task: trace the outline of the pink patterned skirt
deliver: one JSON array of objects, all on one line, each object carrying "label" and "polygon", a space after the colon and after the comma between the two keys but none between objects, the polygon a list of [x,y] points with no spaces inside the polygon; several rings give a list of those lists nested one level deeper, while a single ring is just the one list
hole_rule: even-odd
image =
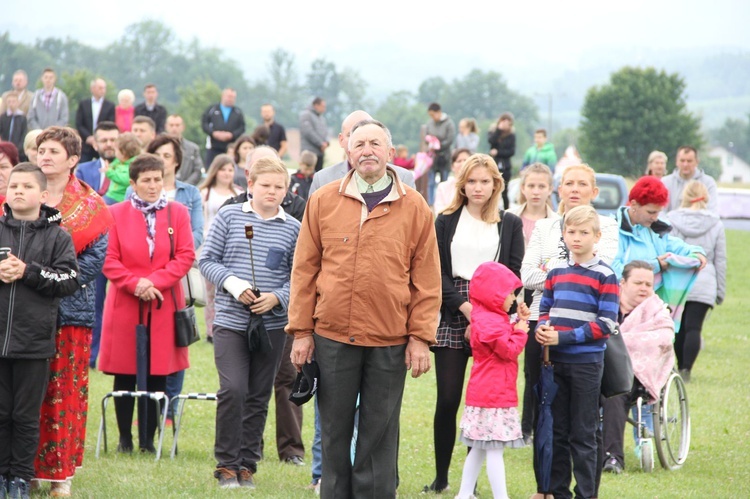
[{"label": "pink patterned skirt", "polygon": [[466,406],[460,422],[461,435],[459,440],[468,446],[483,449],[510,448],[520,448],[524,446],[520,420],[517,408],[489,408]]}]

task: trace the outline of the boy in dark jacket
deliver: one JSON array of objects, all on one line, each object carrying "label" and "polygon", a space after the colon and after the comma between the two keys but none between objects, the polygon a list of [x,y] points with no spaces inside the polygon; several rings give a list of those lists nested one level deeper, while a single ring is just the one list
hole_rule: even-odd
[{"label": "boy in dark jacket", "polygon": [[46,178],[41,169],[29,163],[21,163],[14,168],[9,176],[5,216],[0,217],[0,485],[0,496],[29,498],[30,482],[34,477],[34,460],[39,438],[40,410],[47,386],[49,359],[55,355],[55,331],[58,306],[61,298],[73,294],[79,287],[77,262],[72,239],[60,226],[61,217],[58,211],[43,204],[48,196]]},{"label": "boy in dark jacket", "polygon": [[306,150],[301,153],[299,160],[299,169],[291,178],[291,184],[290,191],[299,196],[306,201],[309,197],[309,193],[318,156],[310,151]]}]

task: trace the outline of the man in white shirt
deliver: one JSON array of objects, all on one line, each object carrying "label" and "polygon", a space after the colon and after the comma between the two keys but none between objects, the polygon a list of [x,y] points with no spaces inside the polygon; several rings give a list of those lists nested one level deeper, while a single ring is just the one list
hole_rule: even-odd
[{"label": "man in white shirt", "polygon": [[95,147],[95,141],[94,132],[99,121],[115,121],[115,104],[105,98],[107,87],[106,83],[102,78],[97,78],[91,81],[90,88],[92,96],[90,98],[80,101],[76,116],[76,127],[83,142],[82,152],[80,162],[86,162],[98,156]]}]

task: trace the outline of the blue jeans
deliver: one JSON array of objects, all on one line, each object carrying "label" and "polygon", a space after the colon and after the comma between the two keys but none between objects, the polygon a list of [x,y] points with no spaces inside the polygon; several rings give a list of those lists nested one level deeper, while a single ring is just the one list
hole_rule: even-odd
[{"label": "blue jeans", "polygon": [[170,401],[170,405],[168,411],[168,417],[173,418],[174,414],[174,410],[176,407],[176,400],[172,400],[175,398],[181,393],[184,383],[185,369],[172,374],[167,377],[167,382],[166,393]]}]

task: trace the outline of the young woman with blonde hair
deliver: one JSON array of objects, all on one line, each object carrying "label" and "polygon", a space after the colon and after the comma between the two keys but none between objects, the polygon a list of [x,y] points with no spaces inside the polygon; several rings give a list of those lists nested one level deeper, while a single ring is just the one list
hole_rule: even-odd
[{"label": "young woman with blonde hair", "polygon": [[489,261],[498,261],[519,276],[524,253],[523,225],[517,216],[499,209],[499,200],[505,184],[495,161],[486,154],[473,154],[465,161],[456,179],[455,194],[451,203],[436,219],[436,228],[442,275],[442,298],[441,319],[437,334],[437,344],[433,349],[437,381],[437,400],[434,418],[434,432],[436,475],[432,484],[425,486],[424,492],[441,492],[448,488],[448,472],[456,436],[456,417],[461,401],[466,368],[470,352],[467,341],[470,333],[471,304],[468,299],[469,280],[479,265]]}]

